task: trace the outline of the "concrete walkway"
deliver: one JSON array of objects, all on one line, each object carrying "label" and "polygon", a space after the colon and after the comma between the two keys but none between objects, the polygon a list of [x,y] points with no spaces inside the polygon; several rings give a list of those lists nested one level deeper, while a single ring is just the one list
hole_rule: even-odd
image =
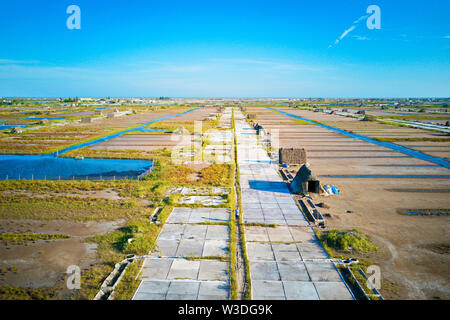
[{"label": "concrete walkway", "polygon": [[234,109],[237,144],[237,153],[240,176],[244,223],[277,224],[276,228],[261,226],[245,226],[245,232],[252,284],[252,298],[257,300],[270,299],[294,300],[319,299],[353,299],[353,296],[343,281],[339,273],[316,238],[314,232],[296,204],[286,184],[278,174],[276,169],[263,146],[258,144],[256,133],[244,119],[243,115],[239,110]]},{"label": "concrete walkway", "polygon": [[[229,262],[210,258],[213,257],[229,257],[228,247],[229,239],[228,225],[209,225],[208,222],[229,222],[230,213],[228,209],[220,208],[190,208],[178,207],[173,209],[158,237],[156,249],[144,259],[141,274],[141,282],[132,300],[224,300],[229,298],[229,279],[227,270],[229,270]],[[201,259],[193,259],[197,257],[204,257]]]},{"label": "concrete walkway", "polygon": [[[181,207],[176,207],[171,212],[158,236],[156,248],[144,260],[140,276],[141,282],[132,300],[221,300],[228,299],[230,295],[229,261],[222,259],[230,256],[229,247],[229,228],[230,214],[229,209],[203,207],[199,208]],[[222,143],[232,143],[232,135],[230,129],[209,135],[210,140],[220,144],[217,148],[222,150],[227,146]],[[222,115],[219,125],[224,128],[231,128],[231,108]],[[225,154],[231,162],[231,144]],[[216,148],[211,148],[212,152],[217,152]],[[217,163],[217,158],[212,160]]]}]

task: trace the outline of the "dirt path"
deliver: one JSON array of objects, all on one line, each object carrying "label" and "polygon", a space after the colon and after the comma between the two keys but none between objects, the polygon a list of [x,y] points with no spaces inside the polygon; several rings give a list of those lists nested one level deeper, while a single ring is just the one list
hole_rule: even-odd
[{"label": "dirt path", "polygon": [[406,277],[394,267],[395,262],[398,257],[397,251],[392,243],[382,237],[372,234],[370,236],[379,241],[385,245],[389,251],[391,256],[389,260],[383,262],[382,265],[393,277],[402,282],[404,286],[408,288],[408,299],[426,299],[426,297],[413,281],[410,280]]}]

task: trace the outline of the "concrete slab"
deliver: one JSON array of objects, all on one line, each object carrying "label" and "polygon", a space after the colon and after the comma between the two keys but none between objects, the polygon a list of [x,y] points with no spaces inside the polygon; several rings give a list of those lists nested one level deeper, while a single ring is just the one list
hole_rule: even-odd
[{"label": "concrete slab", "polygon": [[281,280],[286,281],[309,281],[311,280],[306,269],[306,268],[302,262],[298,261],[287,261],[283,262],[277,262],[277,265],[281,279]]},{"label": "concrete slab", "polygon": [[276,261],[301,261],[302,259],[297,247],[295,244],[278,244],[272,243],[272,250],[275,256]]},{"label": "concrete slab", "polygon": [[161,239],[163,240],[158,240],[156,248],[153,250],[152,255],[165,257],[176,256],[176,253],[178,249],[179,244],[179,240],[167,240]]},{"label": "concrete slab", "polygon": [[197,294],[167,294],[166,296],[166,300],[196,300],[198,296]]},{"label": "concrete slab", "polygon": [[314,286],[315,286],[319,296],[321,300],[352,300],[353,298],[351,294],[345,285],[342,281],[338,282],[314,282]]},{"label": "concrete slab", "polygon": [[278,226],[280,227],[272,228],[267,228],[268,235],[271,242],[293,242],[294,240],[289,229],[289,227],[285,226]]},{"label": "concrete slab", "polygon": [[181,234],[183,233],[184,227],[183,225],[177,224],[168,224],[166,223],[163,227],[159,235],[158,239],[164,240],[168,240],[181,239]]},{"label": "concrete slab", "polygon": [[207,240],[225,240],[229,239],[229,231],[228,226],[220,225],[208,225],[207,230],[207,232],[205,238]]},{"label": "concrete slab", "polygon": [[209,281],[207,282],[201,282],[200,284],[199,295],[199,300],[205,300],[205,298],[210,297],[215,297],[215,299],[220,300],[224,300],[228,298],[229,294],[229,288],[226,282],[213,281]]},{"label": "concrete slab", "polygon": [[310,241],[306,242],[298,243],[296,245],[298,249],[303,260],[308,259],[327,259],[328,255],[317,240],[313,240],[315,241]]},{"label": "concrete slab", "polygon": [[210,213],[209,222],[228,222],[230,218],[230,213],[225,209],[213,209]]},{"label": "concrete slab", "polygon": [[193,223],[216,222],[225,222],[229,221],[230,214],[228,209],[224,208],[199,208],[179,207],[174,208],[165,223],[175,224],[176,223]]},{"label": "concrete slab", "polygon": [[271,299],[275,300],[278,299],[285,300],[285,295],[283,285],[281,281],[273,281],[261,280],[263,281],[256,280],[252,280],[252,299],[257,300],[264,300]]},{"label": "concrete slab", "polygon": [[290,227],[289,229],[291,234],[294,241],[298,241],[305,242],[317,240],[314,233],[310,227],[303,227],[305,228],[299,227]]},{"label": "concrete slab", "polygon": [[283,281],[283,285],[287,300],[319,300],[319,296],[313,283],[305,281]]},{"label": "concrete slab", "polygon": [[290,219],[286,218],[286,224],[292,226],[307,226],[309,225],[307,221],[303,219]]},{"label": "concrete slab", "polygon": [[181,257],[190,257],[201,256],[203,252],[204,242],[203,240],[189,239],[182,239],[179,244],[178,248],[176,252],[176,256]]},{"label": "concrete slab", "polygon": [[145,259],[143,264],[142,271],[141,275],[143,279],[147,278],[152,279],[166,279],[168,275],[174,259]]},{"label": "concrete slab", "polygon": [[274,253],[273,255],[271,244],[269,243],[247,242],[247,249],[248,257],[250,261],[273,261],[275,260]]},{"label": "concrete slab", "polygon": [[200,267],[198,276],[198,280],[227,280],[228,276],[227,271],[229,266],[228,263],[229,262],[210,260],[200,260]]},{"label": "concrete slab", "polygon": [[264,242],[268,242],[269,240],[268,234],[265,227],[249,226],[245,226],[244,229],[246,240],[248,242],[257,241]]},{"label": "concrete slab", "polygon": [[277,265],[277,263],[273,261],[250,261],[250,270],[252,281],[253,283],[253,279],[256,280],[273,280],[277,281],[281,280]]},{"label": "concrete slab", "polygon": [[195,295],[195,300],[197,296],[199,291],[200,286],[200,282],[196,281],[171,281],[168,290],[167,295]]},{"label": "concrete slab", "polygon": [[338,282],[342,280],[339,275],[332,262],[305,262],[305,265],[312,281],[323,281]]},{"label": "concrete slab", "polygon": [[228,254],[228,242],[225,240],[205,240],[204,243],[203,251],[202,255],[207,257],[212,256],[227,256]]},{"label": "concrete slab", "polygon": [[170,281],[159,281],[157,280],[145,281],[146,280],[142,281],[139,287],[139,292],[142,293],[148,293],[165,295],[167,293],[170,283]]},{"label": "concrete slab", "polygon": [[191,279],[195,280],[198,279],[198,275],[200,266],[200,261],[191,261],[183,259],[174,259],[171,268],[167,277],[167,279],[171,280],[176,279]]},{"label": "concrete slab", "polygon": [[208,226],[206,225],[184,225],[184,230],[182,235],[182,239],[191,239],[202,240],[205,238]]},{"label": "concrete slab", "polygon": [[143,292],[138,292],[134,295],[133,300],[165,300],[167,295],[163,294],[147,293]]}]

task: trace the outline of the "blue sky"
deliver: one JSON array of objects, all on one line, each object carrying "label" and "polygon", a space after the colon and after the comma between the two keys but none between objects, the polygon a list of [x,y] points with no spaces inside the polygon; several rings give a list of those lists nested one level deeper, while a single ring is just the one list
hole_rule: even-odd
[{"label": "blue sky", "polygon": [[[222,97],[450,97],[450,1],[377,0],[305,1],[215,1],[129,0],[125,1],[99,0],[6,0],[0,2],[0,96],[123,96]],[[365,18],[355,25],[354,21],[365,15],[368,5],[379,5],[381,12],[381,29],[368,30]],[[67,7],[74,4],[81,8],[81,30],[70,30],[66,28]],[[355,27],[336,44],[331,45],[353,26]]]}]

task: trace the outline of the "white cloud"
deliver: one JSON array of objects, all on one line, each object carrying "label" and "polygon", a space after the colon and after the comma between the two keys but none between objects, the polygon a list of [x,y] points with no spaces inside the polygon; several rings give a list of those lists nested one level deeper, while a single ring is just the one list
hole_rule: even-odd
[{"label": "white cloud", "polygon": [[253,66],[251,65],[258,66],[262,66],[265,68],[269,68],[273,70],[278,70],[299,71],[301,70],[306,71],[317,71],[323,69],[317,66],[304,64],[287,62],[283,61],[276,61],[257,59],[244,59],[236,58],[222,59],[216,58],[211,60],[216,63],[223,64],[244,65]]},{"label": "white cloud", "polygon": [[336,39],[334,43],[328,46],[328,48],[330,48],[336,45],[345,37],[356,28],[359,22],[365,19],[369,15],[363,15],[353,22],[353,23],[354,24],[344,31],[338,39]]},{"label": "white cloud", "polygon": [[26,61],[22,60],[4,59],[0,59],[0,64],[32,64],[39,63],[39,61]]},{"label": "white cloud", "polygon": [[363,41],[366,40],[370,40],[369,38],[364,36],[354,35],[353,38],[357,40]]}]

